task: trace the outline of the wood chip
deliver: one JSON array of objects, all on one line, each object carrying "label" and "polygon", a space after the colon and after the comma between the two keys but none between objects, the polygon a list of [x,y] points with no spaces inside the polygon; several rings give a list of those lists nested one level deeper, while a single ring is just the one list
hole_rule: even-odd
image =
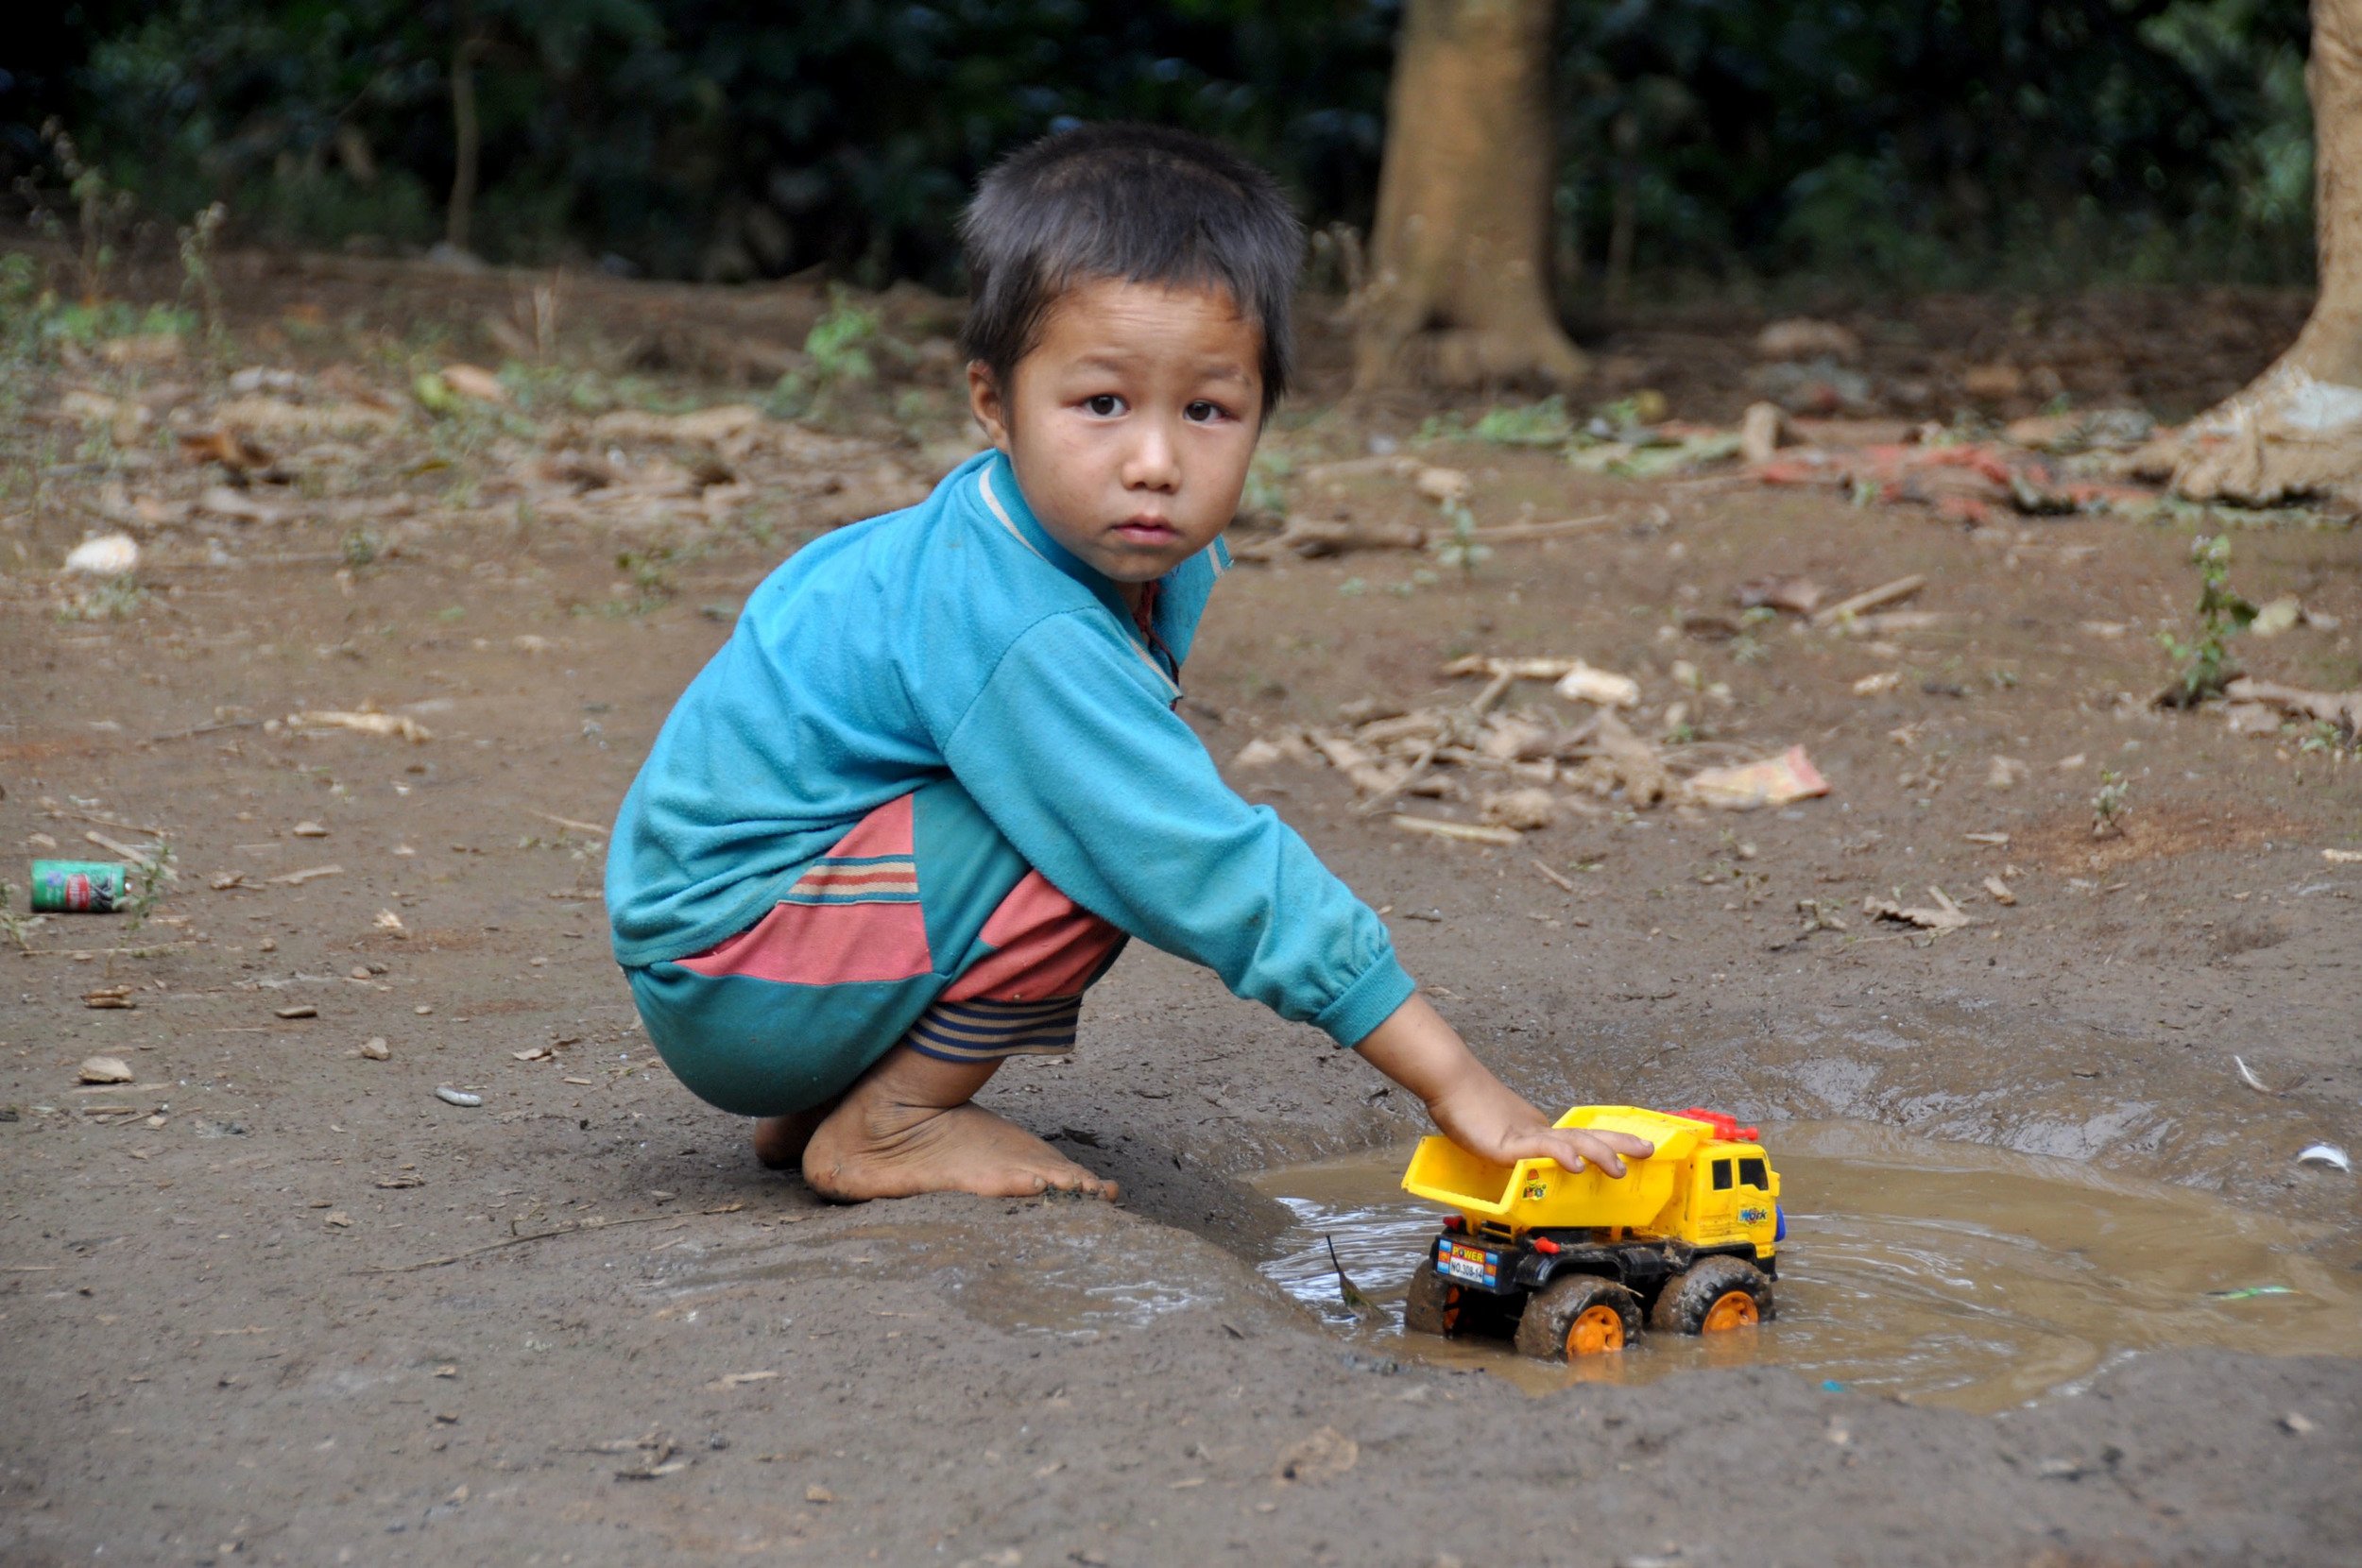
[{"label": "wood chip", "polygon": [[1496,845],[1513,846],[1522,842],[1522,834],[1510,828],[1465,824],[1395,813],[1389,819],[1396,828],[1452,840]]},{"label": "wood chip", "polygon": [[1810,625],[1825,628],[1854,618],[1866,611],[1910,597],[1926,587],[1928,579],[1923,574],[1914,573],[1887,583],[1855,595],[1816,612],[1810,618]]}]

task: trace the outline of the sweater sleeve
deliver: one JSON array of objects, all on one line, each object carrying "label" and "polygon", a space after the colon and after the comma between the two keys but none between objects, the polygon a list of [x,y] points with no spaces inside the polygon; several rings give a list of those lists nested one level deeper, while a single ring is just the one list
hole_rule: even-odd
[{"label": "sweater sleeve", "polygon": [[1170,687],[1097,614],[1076,610],[1040,622],[1015,639],[941,744],[950,770],[1018,852],[1066,895],[1131,934],[1215,970],[1234,993],[1321,1028],[1344,1047],[1356,1045],[1407,999],[1414,988],[1382,924],[1268,807],[1251,807],[1224,783],[1200,741],[1169,707]]}]

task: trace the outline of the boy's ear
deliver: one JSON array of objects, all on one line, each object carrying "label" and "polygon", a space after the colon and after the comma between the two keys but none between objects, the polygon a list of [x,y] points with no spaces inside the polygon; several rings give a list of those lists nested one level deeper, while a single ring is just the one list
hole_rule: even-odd
[{"label": "boy's ear", "polygon": [[998,379],[982,360],[971,360],[966,367],[971,414],[992,445],[1006,453],[1009,450],[1008,409]]}]

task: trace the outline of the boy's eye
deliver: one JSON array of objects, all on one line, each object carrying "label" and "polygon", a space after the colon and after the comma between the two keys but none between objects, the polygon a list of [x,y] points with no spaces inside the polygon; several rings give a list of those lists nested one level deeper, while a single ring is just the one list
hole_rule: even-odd
[{"label": "boy's eye", "polygon": [[1194,422],[1207,422],[1224,417],[1224,411],[1220,405],[1204,400],[1191,401],[1185,409],[1185,416]]},{"label": "boy's eye", "polygon": [[1100,394],[1086,400],[1085,407],[1091,414],[1098,417],[1111,417],[1121,410],[1122,403],[1121,399],[1112,394]]}]

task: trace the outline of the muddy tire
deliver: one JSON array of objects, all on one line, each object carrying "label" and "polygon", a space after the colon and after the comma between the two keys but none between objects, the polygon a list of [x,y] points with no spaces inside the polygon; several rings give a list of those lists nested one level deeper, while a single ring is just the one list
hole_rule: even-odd
[{"label": "muddy tire", "polygon": [[1594,1275],[1572,1275],[1560,1278],[1530,1296],[1517,1326],[1515,1343],[1519,1353],[1541,1359],[1560,1361],[1619,1352],[1641,1331],[1641,1312],[1637,1298],[1618,1282]]},{"label": "muddy tire", "polygon": [[1464,1289],[1443,1277],[1431,1258],[1420,1266],[1410,1282],[1405,1301],[1404,1324],[1406,1331],[1448,1336],[1458,1331]]},{"label": "muddy tire", "polygon": [[1752,1263],[1726,1254],[1699,1259],[1690,1269],[1669,1279],[1651,1314],[1651,1327],[1659,1332],[1696,1335],[1750,1327],[1775,1317],[1775,1305],[1771,1280]]}]

